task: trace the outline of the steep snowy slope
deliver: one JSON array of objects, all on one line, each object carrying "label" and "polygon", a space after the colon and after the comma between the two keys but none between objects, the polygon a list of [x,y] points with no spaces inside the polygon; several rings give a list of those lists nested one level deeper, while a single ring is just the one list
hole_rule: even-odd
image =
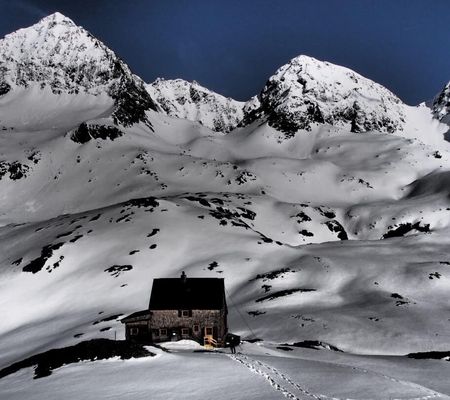
[{"label": "steep snowy slope", "polygon": [[234,129],[243,118],[243,107],[245,103],[236,101],[230,98],[226,98],[203,87],[196,82],[188,82],[180,79],[170,80],[159,79],[145,87],[158,104],[165,113],[170,116],[198,122],[214,131],[226,133]]},{"label": "steep snowy slope", "polygon": [[30,128],[34,130],[51,127],[57,118],[60,122],[66,118],[70,119],[64,126],[70,126],[70,122],[76,114],[82,112],[85,116],[92,118],[111,113],[115,122],[126,126],[141,121],[146,122],[145,111],[149,109],[156,109],[156,105],[147,93],[141,80],[132,74],[128,67],[108,48],[84,29],[75,25],[71,20],[59,13],[55,13],[43,19],[36,24],[8,35],[0,41],[0,104],[2,112],[0,116],[0,125],[5,129]]},{"label": "steep snowy slope", "polygon": [[[448,187],[450,156],[443,134],[447,128],[433,117],[428,107],[407,107],[387,90],[349,70],[302,56],[276,72],[260,95],[245,104],[245,125],[218,136],[214,119],[221,116],[218,131],[225,132],[240,120],[241,105],[184,81],[158,81],[147,90],[113,52],[58,13],[25,30],[9,35],[0,44],[3,95],[0,99],[0,168],[0,307],[3,317],[0,327],[0,368],[32,354],[90,338],[124,336],[120,316],[146,307],[153,277],[176,277],[183,269],[190,276],[224,277],[228,291],[231,329],[247,337],[255,336],[277,343],[320,340],[352,353],[403,354],[414,351],[448,349],[448,291],[450,287],[450,207]],[[29,373],[16,378],[27,382]]]}]

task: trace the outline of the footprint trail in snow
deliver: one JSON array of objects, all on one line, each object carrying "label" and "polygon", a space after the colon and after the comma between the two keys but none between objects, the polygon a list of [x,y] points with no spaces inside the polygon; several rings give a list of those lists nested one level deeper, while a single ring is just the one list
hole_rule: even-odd
[{"label": "footprint trail in snow", "polygon": [[[296,382],[287,375],[274,367],[268,364],[250,357],[241,353],[233,355],[228,355],[229,358],[247,367],[250,371],[259,375],[266,379],[273,389],[279,392],[287,398],[295,400],[311,399],[324,400],[365,400],[363,399],[341,398],[313,392],[304,386]],[[350,368],[366,374],[370,374],[411,388],[417,389],[418,392],[421,392],[425,395],[414,397],[397,397],[393,400],[426,400],[434,398],[448,399],[448,397],[440,393],[415,383],[398,379],[384,374],[357,367],[341,365],[337,364],[343,368]],[[389,399],[393,399],[391,396]]]}]

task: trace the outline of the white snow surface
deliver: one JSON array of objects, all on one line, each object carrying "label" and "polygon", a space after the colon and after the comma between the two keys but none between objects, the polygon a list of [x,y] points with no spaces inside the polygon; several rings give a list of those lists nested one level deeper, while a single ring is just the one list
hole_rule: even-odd
[{"label": "white snow surface", "polygon": [[[246,344],[234,358],[220,353],[193,353],[186,343],[178,344],[178,351],[140,360],[83,362],[62,367],[46,378],[33,381],[31,368],[0,379],[0,399],[199,398],[273,399],[278,398],[374,398],[449,398],[448,361],[407,360],[405,353],[436,350],[448,351],[450,256],[449,146],[443,137],[447,127],[434,118],[430,108],[405,106],[387,90],[356,77],[362,88],[346,87],[368,116],[388,115],[395,131],[352,132],[350,124],[336,117],[324,123],[315,122],[288,135],[263,114],[226,134],[218,134],[196,118],[146,110],[147,123],[116,124],[111,114],[116,106],[104,84],[54,91],[46,75],[43,89],[33,78],[18,86],[7,72],[5,80],[11,87],[0,98],[0,312],[0,369],[34,354],[97,337],[124,338],[121,316],[147,307],[153,278],[175,277],[185,270],[188,276],[226,278],[230,330],[247,338],[262,338],[261,346]],[[354,83],[349,70],[318,64],[303,57],[296,61],[315,79],[307,98],[331,113],[345,108],[346,103],[329,73],[336,74],[336,81]],[[9,71],[15,71],[21,44],[33,40],[20,57],[30,60],[48,51],[47,34],[30,27],[2,40],[0,56]],[[277,345],[315,339],[342,349],[345,354],[322,350],[279,350]],[[55,39],[58,32],[79,31],[66,18],[58,14],[43,20]],[[262,98],[253,98],[245,107],[256,112]],[[297,94],[295,79],[288,67],[285,74]],[[85,54],[95,66],[96,48]],[[55,67],[55,83],[65,79]],[[79,133],[83,122],[90,132]],[[105,67],[99,52],[99,70]],[[17,43],[11,37],[27,37]],[[337,91],[321,93],[324,87]]]},{"label": "white snow surface", "polygon": [[438,399],[448,399],[450,364],[446,362],[412,360],[399,357],[383,357],[357,356],[294,348],[288,352],[277,349],[273,344],[258,345],[244,344],[238,348],[241,352],[235,355],[218,352],[194,353],[190,350],[166,353],[148,346],[158,356],[124,361],[117,359],[73,364],[59,368],[49,377],[32,381],[32,369],[28,368],[0,380],[0,396],[9,400],[40,400],[79,399],[81,395],[86,400],[117,398],[124,399],[194,399],[203,398],[223,400],[234,399],[270,400],[283,399],[335,399],[413,399],[417,400]]}]

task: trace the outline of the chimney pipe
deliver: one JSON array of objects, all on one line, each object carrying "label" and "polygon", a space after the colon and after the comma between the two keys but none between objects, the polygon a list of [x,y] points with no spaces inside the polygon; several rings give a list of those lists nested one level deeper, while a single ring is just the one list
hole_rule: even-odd
[{"label": "chimney pipe", "polygon": [[185,284],[187,279],[187,276],[183,270],[181,276],[182,277],[180,277],[183,283]]}]

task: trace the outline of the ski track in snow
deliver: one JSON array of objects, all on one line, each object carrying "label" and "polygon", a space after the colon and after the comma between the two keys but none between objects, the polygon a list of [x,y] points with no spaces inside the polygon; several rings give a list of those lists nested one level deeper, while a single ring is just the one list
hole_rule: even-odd
[{"label": "ski track in snow", "polygon": [[[253,372],[265,378],[274,390],[279,391],[287,398],[295,400],[309,399],[311,398],[319,400],[360,400],[362,399],[342,398],[330,396],[322,394],[314,393],[305,387],[296,382],[287,375],[272,366],[268,364],[252,358],[246,355],[241,353],[234,355],[228,355],[229,358],[243,365]],[[367,374],[371,374],[391,381],[403,385],[425,392],[428,395],[416,397],[399,397],[393,399],[389,397],[392,400],[425,400],[433,398],[448,398],[447,396],[418,384],[408,381],[401,380],[381,373],[358,367],[337,364],[335,365],[344,368],[350,368]]]}]

